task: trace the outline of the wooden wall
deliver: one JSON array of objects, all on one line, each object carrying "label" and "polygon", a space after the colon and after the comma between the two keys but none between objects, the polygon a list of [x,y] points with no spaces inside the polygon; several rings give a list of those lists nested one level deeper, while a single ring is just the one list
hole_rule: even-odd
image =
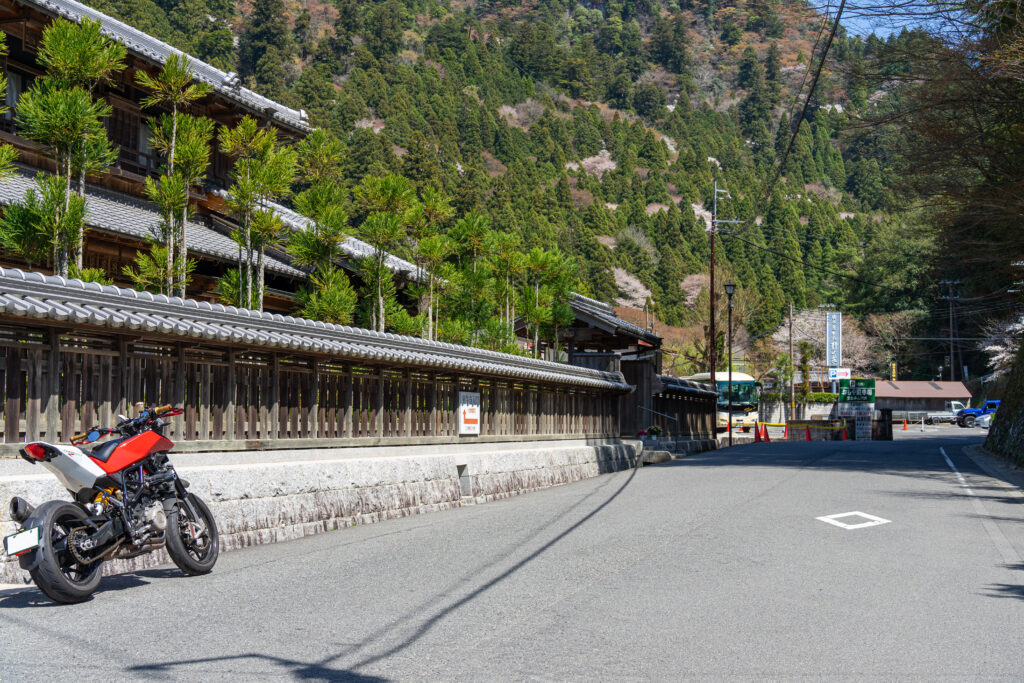
[{"label": "wooden wall", "polygon": [[245,347],[200,340],[112,334],[55,326],[28,327],[8,321],[0,321],[0,396],[4,413],[0,422],[0,444],[39,440],[66,443],[71,435],[95,426],[113,426],[118,413],[128,415],[137,400],[149,405],[169,404],[184,407],[184,414],[174,419],[167,436],[179,442],[242,442],[257,447],[288,447],[287,441],[306,439],[335,444],[337,440],[426,439],[430,442],[458,441],[458,390],[481,392],[481,437],[522,436],[619,436],[618,392],[477,375],[463,375],[422,367],[383,365],[331,357]]}]

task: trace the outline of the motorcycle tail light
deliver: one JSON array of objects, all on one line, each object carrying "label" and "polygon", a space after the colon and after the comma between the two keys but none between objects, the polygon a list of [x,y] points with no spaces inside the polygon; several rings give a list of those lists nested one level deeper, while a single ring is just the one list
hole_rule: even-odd
[{"label": "motorcycle tail light", "polygon": [[46,459],[46,450],[42,445],[35,443],[27,445],[23,450],[32,458],[42,461]]}]

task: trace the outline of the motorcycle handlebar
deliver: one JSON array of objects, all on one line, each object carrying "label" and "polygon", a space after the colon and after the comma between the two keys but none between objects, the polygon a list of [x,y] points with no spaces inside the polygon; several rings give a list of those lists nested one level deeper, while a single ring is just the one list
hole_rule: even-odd
[{"label": "motorcycle handlebar", "polygon": [[167,405],[156,407],[154,410],[154,414],[159,417],[171,411],[172,409],[172,405],[168,404]]},{"label": "motorcycle handlebar", "polygon": [[89,434],[88,432],[85,433],[77,434],[71,437],[70,441],[73,443],[75,442],[82,441],[88,438]]}]

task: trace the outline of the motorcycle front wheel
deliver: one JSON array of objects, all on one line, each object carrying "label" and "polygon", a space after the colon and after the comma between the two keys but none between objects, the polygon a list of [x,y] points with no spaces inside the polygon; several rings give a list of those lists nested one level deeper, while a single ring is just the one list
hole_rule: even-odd
[{"label": "motorcycle front wheel", "polygon": [[89,598],[97,589],[101,579],[102,560],[89,563],[81,563],[70,552],[67,545],[69,536],[74,529],[85,526],[86,512],[74,504],[62,501],[53,501],[43,505],[37,513],[41,528],[39,552],[42,556],[41,562],[30,573],[32,578],[41,591],[56,602],[68,604],[81,602]]},{"label": "motorcycle front wheel", "polygon": [[[191,575],[202,575],[210,572],[215,564],[219,554],[219,539],[215,521],[208,507],[197,495],[187,493],[191,508],[181,500],[176,500],[167,513],[166,548],[173,562],[185,573]],[[197,514],[192,514],[192,508]]]}]

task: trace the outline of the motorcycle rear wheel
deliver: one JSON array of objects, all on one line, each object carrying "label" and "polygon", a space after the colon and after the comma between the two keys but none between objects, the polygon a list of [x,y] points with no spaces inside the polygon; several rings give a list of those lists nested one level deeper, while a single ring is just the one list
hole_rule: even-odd
[{"label": "motorcycle rear wheel", "polygon": [[199,516],[198,520],[193,518],[188,506],[178,499],[167,513],[166,548],[173,562],[184,572],[189,575],[202,575],[210,572],[215,564],[219,555],[219,539],[215,521],[208,507],[197,495],[188,494],[189,500]]},{"label": "motorcycle rear wheel", "polygon": [[30,571],[32,578],[41,591],[56,602],[68,604],[81,602],[88,599],[97,589],[102,577],[102,560],[87,564],[79,563],[67,549],[67,538],[73,528],[83,526],[88,516],[79,506],[68,502],[53,501],[40,507],[43,513],[39,519],[41,528],[40,545],[37,552],[42,553],[42,559],[36,568]]}]

